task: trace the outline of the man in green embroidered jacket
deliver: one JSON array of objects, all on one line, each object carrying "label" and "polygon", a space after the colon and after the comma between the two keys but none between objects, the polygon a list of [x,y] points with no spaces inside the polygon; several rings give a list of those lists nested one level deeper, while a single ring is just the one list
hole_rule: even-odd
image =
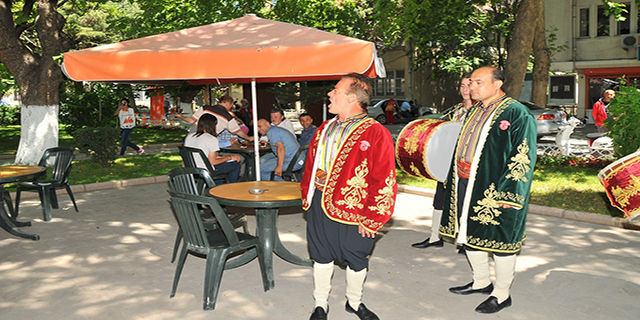
[{"label": "man in green embroidered jacket", "polygon": [[[472,269],[473,282],[463,286],[449,288],[450,292],[464,295],[478,293],[491,295],[475,309],[481,313],[495,313],[511,305],[510,287],[514,278],[516,257],[526,236],[525,227],[530,188],[536,159],[536,148],[537,126],[534,118],[525,106],[506,95],[502,90],[505,75],[495,67],[482,67],[473,72],[470,86],[471,98],[479,102],[469,111],[460,134],[445,188],[443,215],[440,228],[440,235],[456,238],[458,244],[463,244]],[[490,251],[495,259],[496,278],[493,284],[490,279],[489,258]]]}]

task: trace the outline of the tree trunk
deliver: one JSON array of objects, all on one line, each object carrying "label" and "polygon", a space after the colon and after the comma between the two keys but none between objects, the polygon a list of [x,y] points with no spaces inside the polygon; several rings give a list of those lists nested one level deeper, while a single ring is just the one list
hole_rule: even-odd
[{"label": "tree trunk", "polygon": [[508,56],[505,65],[505,83],[502,89],[511,97],[518,99],[523,84],[527,69],[527,65],[531,53],[534,34],[540,10],[542,4],[542,0],[522,0],[519,5],[514,24],[514,32],[508,50]]},{"label": "tree trunk", "polygon": [[[40,53],[34,52],[21,41],[22,32],[31,27],[24,24],[14,25],[11,2],[7,1],[0,2],[0,38],[4,44],[0,47],[0,61],[4,64],[14,77],[19,87],[22,100],[21,129],[21,137],[15,162],[22,164],[33,164],[37,163],[44,150],[58,145],[58,107],[59,99],[58,90],[59,86],[64,79],[60,68],[53,58],[66,50],[68,43],[62,32],[65,22],[64,18],[57,12],[57,0],[37,0],[37,17],[34,24],[40,46]],[[34,2],[26,0],[27,6],[21,11],[30,12]]]},{"label": "tree trunk", "polygon": [[549,77],[550,63],[550,51],[547,45],[546,40],[545,28],[544,3],[541,7],[533,42],[533,47],[534,63],[532,75],[533,76],[531,101],[535,104],[542,106],[547,106],[547,93]]},{"label": "tree trunk", "polygon": [[15,162],[21,164],[37,164],[45,150],[48,148],[58,146],[59,133],[58,122],[58,105],[33,106],[25,106],[23,105],[21,109],[21,133],[20,144],[16,156]]}]

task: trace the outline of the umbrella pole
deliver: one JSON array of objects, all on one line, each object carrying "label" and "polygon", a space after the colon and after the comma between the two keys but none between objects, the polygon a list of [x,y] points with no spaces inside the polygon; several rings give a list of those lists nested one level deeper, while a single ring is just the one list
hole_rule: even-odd
[{"label": "umbrella pole", "polygon": [[258,121],[257,104],[256,81],[254,77],[251,83],[252,107],[253,121],[254,143],[254,148],[255,166],[256,180],[259,181],[261,180],[260,173],[260,163],[259,144]]},{"label": "umbrella pole", "polygon": [[323,99],[323,121],[324,123],[327,119],[327,106],[326,101],[327,100]]}]

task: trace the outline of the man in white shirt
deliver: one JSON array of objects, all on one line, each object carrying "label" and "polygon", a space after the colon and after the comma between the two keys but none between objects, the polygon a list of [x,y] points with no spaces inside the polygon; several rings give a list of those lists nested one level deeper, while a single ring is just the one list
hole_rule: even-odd
[{"label": "man in white shirt", "polygon": [[279,108],[275,108],[270,111],[270,116],[271,124],[277,127],[279,127],[287,130],[290,132],[295,136],[293,125],[291,121],[285,118],[283,110]]}]

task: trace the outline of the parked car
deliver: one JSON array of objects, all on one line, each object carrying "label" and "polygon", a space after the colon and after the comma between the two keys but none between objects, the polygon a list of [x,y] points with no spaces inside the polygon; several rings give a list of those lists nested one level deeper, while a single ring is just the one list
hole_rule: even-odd
[{"label": "parked car", "polygon": [[[548,108],[537,105],[530,102],[520,101],[523,105],[527,106],[536,120],[537,124],[537,133],[538,137],[557,134],[564,126],[568,125],[566,113],[562,110]],[[449,114],[453,111],[454,107],[450,107],[444,111],[420,117],[422,119],[448,119]]]},{"label": "parked car", "polygon": [[[368,106],[368,116],[376,120],[381,123],[386,123],[386,114],[384,110],[389,102],[389,99],[384,99],[380,100],[372,100],[370,106]],[[425,115],[434,113],[436,110],[432,108],[421,107],[420,105],[416,105],[416,110],[412,111],[420,115]],[[402,103],[406,101],[402,99],[394,99],[396,104],[396,108],[395,115],[396,119],[402,119],[402,116],[400,114],[400,107]]]}]

